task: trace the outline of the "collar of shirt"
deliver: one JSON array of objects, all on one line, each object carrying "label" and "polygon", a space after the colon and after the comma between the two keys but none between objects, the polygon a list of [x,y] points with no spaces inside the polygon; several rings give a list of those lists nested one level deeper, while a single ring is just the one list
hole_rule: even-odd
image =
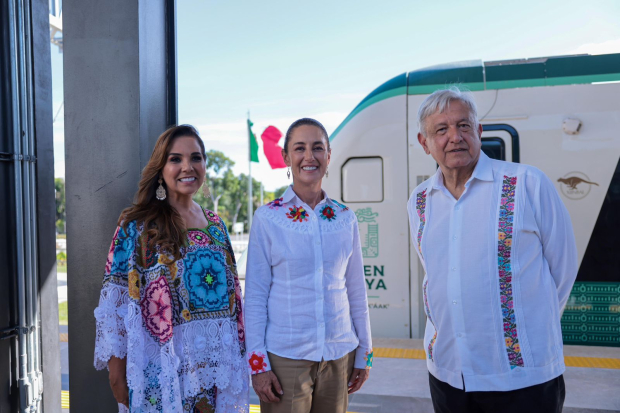
[{"label": "collar of shirt", "polygon": [[[465,185],[468,187],[473,179],[477,179],[483,181],[488,181],[492,182],[494,178],[492,161],[485,153],[481,151],[476,165],[472,174]],[[429,182],[430,189],[445,190],[443,175],[439,167]]]},{"label": "collar of shirt", "polygon": [[[307,204],[294,192],[292,184],[286,190],[282,196],[282,203],[289,203],[295,200],[295,199],[302,203]],[[333,207],[337,205],[327,196],[326,192],[322,188],[323,199],[316,205],[318,206],[324,203],[328,203],[328,204]]]}]

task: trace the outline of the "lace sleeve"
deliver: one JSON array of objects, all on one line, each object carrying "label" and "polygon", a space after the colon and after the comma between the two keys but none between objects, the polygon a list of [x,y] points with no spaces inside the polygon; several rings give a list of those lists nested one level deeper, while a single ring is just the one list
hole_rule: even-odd
[{"label": "lace sleeve", "polygon": [[107,367],[108,360],[113,356],[123,359],[127,354],[127,334],[125,326],[125,320],[128,310],[129,297],[128,274],[136,272],[131,270],[133,268],[135,245],[137,231],[134,221],[128,225],[125,231],[120,225],[116,230],[110,248],[106,265],[103,285],[98,306],[94,312],[96,320],[96,333],[94,367],[100,370]]},{"label": "lace sleeve", "polygon": [[95,368],[99,370],[107,368],[108,360],[113,356],[124,359],[127,355],[127,335],[125,327],[125,316],[127,315],[129,299],[128,288],[115,284],[107,283],[102,288],[98,307],[94,311],[96,322],[95,358],[94,363]]}]

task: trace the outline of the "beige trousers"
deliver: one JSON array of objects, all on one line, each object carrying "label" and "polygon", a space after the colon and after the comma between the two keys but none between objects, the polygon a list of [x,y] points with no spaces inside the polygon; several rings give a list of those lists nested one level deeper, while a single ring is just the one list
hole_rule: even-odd
[{"label": "beige trousers", "polygon": [[305,360],[296,360],[280,357],[269,352],[268,355],[272,370],[278,379],[283,391],[280,402],[274,403],[266,403],[261,401],[261,412],[266,413],[345,413],[348,406],[348,381],[353,369],[355,357],[354,351],[337,360],[316,362]]}]

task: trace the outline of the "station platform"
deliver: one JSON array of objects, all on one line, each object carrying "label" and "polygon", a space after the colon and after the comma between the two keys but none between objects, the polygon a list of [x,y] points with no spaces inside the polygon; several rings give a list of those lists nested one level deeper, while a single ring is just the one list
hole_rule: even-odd
[{"label": "station platform", "polygon": [[[374,362],[369,379],[360,391],[350,396],[349,413],[433,413],[428,382],[428,372],[421,339],[393,339],[373,338]],[[566,398],[563,413],[603,413],[620,412],[620,348],[565,345],[564,351],[567,368],[564,374],[566,386]],[[63,368],[63,413],[70,412],[68,396],[68,367],[64,359]],[[251,389],[250,400],[251,406],[250,413],[260,413],[259,399]],[[64,326],[61,330],[61,344],[65,352],[69,337]]]},{"label": "station platform", "polygon": [[[368,380],[360,391],[350,396],[349,413],[433,413],[428,380],[428,372],[421,339],[391,339],[373,338],[374,356],[373,367]],[[564,351],[567,369],[564,375],[566,386],[566,398],[563,413],[603,413],[620,412],[620,348],[583,346],[570,346],[566,345]],[[250,401],[252,405],[259,405],[259,399],[252,391]],[[255,406],[253,412],[258,410]]]}]

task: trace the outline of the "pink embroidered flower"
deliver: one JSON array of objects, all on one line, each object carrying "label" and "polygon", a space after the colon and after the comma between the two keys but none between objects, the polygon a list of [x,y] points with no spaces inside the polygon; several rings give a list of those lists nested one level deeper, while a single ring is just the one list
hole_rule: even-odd
[{"label": "pink embroidered flower", "polygon": [[172,316],[171,296],[168,284],[165,277],[162,276],[149,284],[145,291],[144,297],[141,303],[142,314],[146,327],[153,336],[158,338],[161,343],[165,343],[171,338],[173,333]]},{"label": "pink embroidered flower", "polygon": [[249,358],[249,362],[252,374],[264,373],[267,366],[265,362],[265,355],[259,352],[252,352]]},{"label": "pink embroidered flower", "polygon": [[207,245],[211,242],[210,239],[204,232],[195,230],[192,230],[188,232],[188,236],[190,240],[190,244],[193,245],[198,245],[203,246]]},{"label": "pink embroidered flower", "polygon": [[221,221],[220,217],[218,215],[211,211],[207,211],[206,214],[208,220],[217,224],[219,224]]}]

